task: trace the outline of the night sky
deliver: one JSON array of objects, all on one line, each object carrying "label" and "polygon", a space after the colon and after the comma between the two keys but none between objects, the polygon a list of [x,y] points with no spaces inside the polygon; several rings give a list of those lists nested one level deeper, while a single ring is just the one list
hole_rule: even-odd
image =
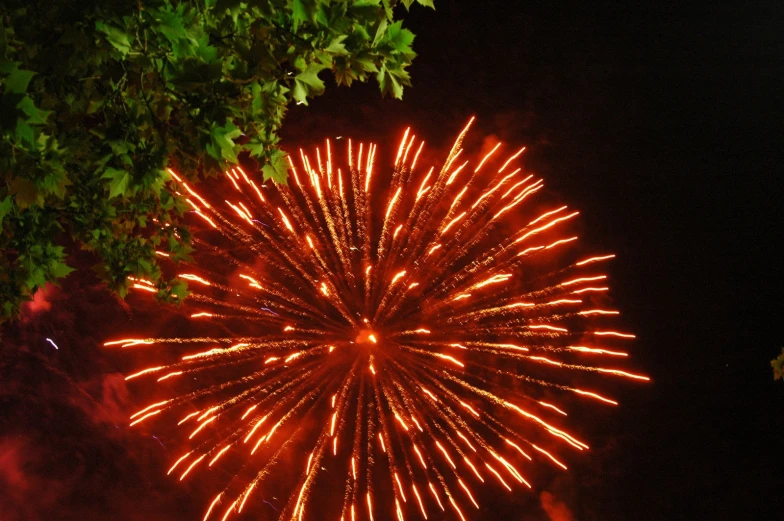
[{"label": "night sky", "polygon": [[[581,3],[471,1],[436,0],[437,12],[416,7],[405,23],[418,35],[413,45],[419,55],[411,69],[414,87],[405,91],[403,102],[380,98],[376,85],[333,88],[308,106],[290,110],[283,144],[308,144],[332,135],[363,135],[380,143],[395,142],[409,124],[436,149],[447,147],[471,115],[477,115],[479,133],[528,146],[526,167],[544,177],[550,193],[580,209],[584,242],[619,254],[610,268],[614,305],[624,313],[620,323],[637,334],[629,366],[651,375],[653,383],[618,386],[619,408],[582,415],[580,429],[593,448],[565,473],[541,473],[531,493],[484,494],[478,520],[781,520],[781,489],[784,484],[784,383],[773,381],[769,362],[783,347],[784,279],[778,247],[784,237],[784,215],[781,211],[781,115],[784,63],[783,8],[760,3],[753,7],[668,7],[659,2],[612,7]],[[205,498],[197,481],[183,486],[162,476],[175,449],[149,434],[126,430],[127,416],[147,401],[127,388],[121,375],[135,366],[129,355],[99,347],[110,336],[166,321],[167,311],[135,295],[120,303],[86,274],[77,274],[27,308],[22,321],[3,330],[0,364],[0,520],[200,520]],[[81,255],[72,262],[89,264]]]}]

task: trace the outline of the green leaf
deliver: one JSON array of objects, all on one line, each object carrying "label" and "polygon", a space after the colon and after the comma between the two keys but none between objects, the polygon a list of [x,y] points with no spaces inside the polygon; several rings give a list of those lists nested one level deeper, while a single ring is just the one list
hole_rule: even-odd
[{"label": "green leaf", "polygon": [[180,14],[173,12],[163,12],[156,28],[171,44],[176,44],[187,38],[187,33],[184,25],[182,16]]},{"label": "green leaf", "polygon": [[377,29],[372,45],[375,48],[378,44],[384,37],[387,31],[388,23],[386,19],[383,19],[380,23]]},{"label": "green leaf", "polygon": [[435,10],[435,6],[433,0],[416,0],[418,4],[423,5],[421,6],[429,7]]},{"label": "green leaf", "polygon": [[127,171],[108,167],[100,179],[109,179],[109,199],[113,198],[119,195],[124,195],[128,188],[131,178],[131,174]]},{"label": "green leaf", "polygon": [[292,30],[296,33],[301,23],[309,21],[309,16],[308,11],[303,0],[293,0],[291,5],[292,13]]},{"label": "green leaf", "polygon": [[7,92],[18,94],[22,94],[26,92],[28,85],[32,78],[36,73],[33,71],[25,70],[14,67],[10,72],[4,82],[6,87]]},{"label": "green leaf", "polygon": [[214,145],[218,149],[214,152],[219,152],[220,156],[214,159],[222,159],[233,163],[237,162],[234,139],[242,135],[242,131],[236,127],[233,123],[227,122],[223,127],[215,124],[211,130],[211,137]]},{"label": "green leaf", "polygon": [[33,127],[23,120],[17,120],[16,132],[16,136],[18,140],[29,145],[33,145],[35,138]]},{"label": "green leaf", "polygon": [[410,75],[401,67],[394,69],[389,69],[385,66],[377,73],[377,79],[383,96],[389,94],[398,99],[402,99],[403,91],[403,86],[410,86]]},{"label": "green leaf", "polygon": [[182,301],[184,299],[189,295],[187,282],[182,280],[178,280],[172,284],[171,288],[171,292],[172,296],[177,298]]},{"label": "green leaf", "polygon": [[42,110],[37,108],[32,100],[29,96],[25,96],[19,103],[17,107],[23,111],[28,117],[27,123],[32,125],[35,124],[46,124],[48,116],[52,114],[52,111]]},{"label": "green leaf", "polygon": [[106,35],[107,41],[125,57],[130,52],[131,44],[128,36],[125,32],[118,28],[99,21],[96,24],[96,29]]},{"label": "green leaf", "polygon": [[2,225],[3,220],[5,216],[9,213],[13,205],[12,204],[11,196],[9,195],[4,198],[0,203],[0,225]]},{"label": "green leaf", "polygon": [[348,53],[343,42],[348,36],[346,35],[341,35],[336,38],[332,40],[330,44],[325,50],[334,54],[343,55],[349,54]]},{"label": "green leaf", "polygon": [[54,277],[59,278],[65,277],[69,274],[75,269],[62,262],[57,262],[55,261],[52,266],[51,273]]},{"label": "green leaf", "polygon": [[293,90],[293,96],[298,103],[307,104],[307,95],[314,96],[322,94],[324,90],[324,83],[318,76],[318,72],[326,67],[317,63],[311,63],[305,71],[300,73],[295,76],[295,86]]},{"label": "green leaf", "polygon": [[412,52],[411,47],[410,47],[414,39],[414,35],[411,31],[402,28],[402,21],[398,21],[389,26],[387,34],[386,41],[390,43],[395,50],[403,54],[407,54]]},{"label": "green leaf", "polygon": [[265,164],[262,169],[264,180],[272,179],[274,182],[282,184],[287,184],[287,170],[288,164],[286,158],[288,154],[276,148],[270,155],[269,163]]},{"label": "green leaf", "polygon": [[26,178],[16,177],[8,184],[9,193],[14,196],[14,199],[17,206],[22,209],[27,208],[35,204],[42,205],[43,201],[39,194],[36,186],[33,182]]}]

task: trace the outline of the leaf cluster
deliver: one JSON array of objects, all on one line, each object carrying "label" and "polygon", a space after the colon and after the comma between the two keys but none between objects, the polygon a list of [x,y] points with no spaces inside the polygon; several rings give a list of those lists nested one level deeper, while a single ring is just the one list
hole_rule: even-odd
[{"label": "leaf cluster", "polygon": [[[262,165],[263,179],[286,183],[286,157],[277,144],[286,109],[293,103],[303,104],[324,92],[326,70],[339,86],[376,79],[383,94],[399,98],[410,81],[406,70],[415,56],[411,48],[414,37],[395,16],[398,0],[110,0],[98,3],[81,0],[5,0],[0,8],[0,226],[0,321],[17,314],[20,306],[38,287],[68,274],[66,243],[93,252],[99,263],[94,267],[111,289],[124,296],[132,276],[156,282],[161,299],[185,297],[185,286],[163,275],[156,254],[186,260],[190,252],[189,232],[182,219],[187,205],[168,186],[170,166],[192,180],[219,173],[245,156]],[[419,4],[433,7],[432,0],[417,0]],[[415,0],[401,0],[407,10]]]},{"label": "leaf cluster", "polygon": [[784,348],[782,348],[781,354],[775,359],[770,362],[773,370],[774,376],[774,380],[784,379]]}]

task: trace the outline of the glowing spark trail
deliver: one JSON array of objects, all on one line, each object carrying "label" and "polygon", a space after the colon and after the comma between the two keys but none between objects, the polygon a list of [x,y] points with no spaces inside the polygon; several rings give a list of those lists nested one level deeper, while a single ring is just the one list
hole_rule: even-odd
[{"label": "glowing spark trail", "polygon": [[[265,185],[259,176],[236,165],[208,189],[197,190],[171,169],[171,190],[188,197],[196,260],[186,266],[160,251],[162,268],[188,282],[190,293],[181,312],[195,330],[214,332],[190,338],[137,336],[107,341],[104,345],[135,349],[133,355],[150,359],[125,378],[132,385],[150,385],[152,399],[128,420],[135,430],[170,425],[172,434],[183,441],[168,470],[173,479],[204,479],[215,487],[201,500],[205,520],[269,518],[273,489],[284,504],[272,507],[279,521],[425,519],[438,508],[438,518],[465,521],[483,497],[477,487],[531,488],[525,477],[531,463],[546,466],[548,472],[565,471],[571,458],[589,448],[569,422],[577,409],[618,405],[614,399],[599,394],[602,380],[648,381],[648,377],[617,366],[630,357],[623,346],[635,335],[611,329],[620,313],[608,305],[608,276],[595,270],[609,265],[614,254],[585,254],[573,232],[579,213],[548,199],[536,174],[521,174],[524,147],[510,150],[500,143],[483,155],[474,158],[465,138],[474,120],[470,119],[440,166],[422,167],[424,142],[408,130],[388,158],[372,143],[345,140],[288,157],[290,185]],[[141,300],[158,291],[154,281],[132,280]],[[348,157],[341,159],[344,142]]]}]

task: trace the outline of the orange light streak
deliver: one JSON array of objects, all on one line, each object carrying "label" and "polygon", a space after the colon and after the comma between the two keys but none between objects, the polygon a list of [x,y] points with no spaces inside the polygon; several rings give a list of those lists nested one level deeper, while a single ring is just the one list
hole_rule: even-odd
[{"label": "orange light streak", "polygon": [[428,520],[427,515],[423,504],[422,501],[415,484],[412,483],[412,488],[416,497],[422,514],[425,520]]},{"label": "orange light streak", "polygon": [[453,469],[456,469],[456,467],[445,448],[444,448],[438,440],[436,440],[436,444],[437,446],[441,451]]},{"label": "orange light streak", "polygon": [[450,228],[464,217],[467,213],[467,211],[464,211],[456,217],[451,220],[443,229],[440,234],[445,234],[449,229]]},{"label": "orange light streak", "polygon": [[126,376],[125,379],[127,381],[143,375],[159,371],[165,368],[165,366],[157,366],[159,367],[154,367],[145,369],[136,373]]},{"label": "orange light streak", "polygon": [[203,460],[206,455],[207,454],[204,454],[201,456],[193,462],[191,464],[181,476],[179,479],[181,481],[185,478],[190,471],[202,460]]},{"label": "orange light streak", "polygon": [[528,224],[527,226],[531,226],[535,224],[541,220],[544,219],[549,216],[562,211],[568,207],[565,205],[555,209],[547,212],[541,215],[529,223]]},{"label": "orange light streak", "polygon": [[278,207],[277,209],[284,223],[284,224],[289,231],[293,233],[295,231],[294,230],[289,220],[283,211]]},{"label": "orange light streak", "polygon": [[435,401],[438,402],[438,400],[436,396],[431,392],[427,389],[421,386],[419,387],[431,398]]},{"label": "orange light streak", "polygon": [[613,356],[618,356],[627,357],[628,353],[595,348],[591,348],[583,346],[567,346],[566,350],[567,349],[586,353],[601,354],[605,354]]},{"label": "orange light streak", "polygon": [[464,163],[460,165],[457,169],[455,169],[448,179],[446,183],[446,186],[450,186],[458,174],[468,163],[468,161],[465,161]]},{"label": "orange light streak", "polygon": [[498,173],[502,173],[505,168],[509,165],[509,163],[521,155],[526,149],[526,147],[522,147],[521,149],[509,158],[499,170]]},{"label": "orange light streak", "polygon": [[410,170],[413,171],[414,169],[420,154],[425,144],[425,141],[422,141],[416,153],[412,162]]},{"label": "orange light streak", "polygon": [[391,212],[402,190],[402,187],[398,187],[398,188],[388,205],[385,217],[385,220],[388,220]]},{"label": "orange light streak", "polygon": [[394,165],[398,165],[400,161],[404,148],[407,142],[410,129],[410,127],[405,129],[405,131],[402,139],[400,143]]},{"label": "orange light streak", "polygon": [[401,270],[403,271],[398,272],[393,278],[390,284],[390,286],[395,284],[395,282],[406,274],[406,270]]},{"label": "orange light streak", "polygon": [[216,496],[210,505],[202,521],[206,521],[208,518],[213,509],[219,500],[222,494],[222,493]]},{"label": "orange light streak", "polygon": [[476,452],[476,449],[466,437],[458,430],[456,430],[457,435],[462,439],[464,440],[466,444],[470,447],[472,451]]},{"label": "orange light streak", "polygon": [[405,422],[403,420],[398,414],[396,414],[394,415],[397,420],[405,430],[406,432],[407,430],[408,432],[409,428]]},{"label": "orange light streak", "polygon": [[134,418],[143,414],[150,410],[161,406],[166,404],[170,402],[172,400],[166,400],[152,404],[141,410],[132,415],[129,419],[134,419]]},{"label": "orange light streak", "polygon": [[216,419],[217,419],[218,416],[213,416],[203,422],[200,426],[195,429],[189,437],[189,439],[191,439],[206,426]]},{"label": "orange light streak", "polygon": [[416,445],[413,445],[413,447],[418,457],[423,468],[423,469],[427,469],[427,465],[426,465],[421,453]]},{"label": "orange light streak", "polygon": [[196,415],[197,415],[201,412],[200,411],[196,411],[190,414],[189,414],[182,419],[177,425],[180,425],[185,422],[189,419]]},{"label": "orange light streak", "polygon": [[258,404],[254,404],[253,406],[249,407],[243,415],[242,414],[241,420],[244,420],[251,412],[257,408]]},{"label": "orange light streak", "polygon": [[455,207],[467,190],[468,189],[468,185],[466,185],[461,192],[459,192],[457,196],[454,199],[450,207],[450,211]]},{"label": "orange light streak", "polygon": [[158,382],[160,382],[175,376],[183,375],[183,371],[176,371],[168,374],[157,379]]},{"label": "orange light streak", "polygon": [[540,401],[538,403],[543,406],[552,409],[556,411],[560,414],[567,417],[567,413],[563,411],[554,405],[546,402]]},{"label": "orange light streak", "polygon": [[466,486],[462,480],[462,479],[458,478],[458,481],[461,486],[464,490],[476,508],[479,509],[479,506],[475,500],[467,486]]},{"label": "orange light streak", "polygon": [[544,454],[552,461],[557,465],[566,470],[567,466],[565,465],[544,449],[543,449],[532,443],[532,447],[538,451]]},{"label": "orange light streak", "polygon": [[194,451],[189,451],[177,460],[168,471],[166,475],[170,475],[180,463],[188,457]]},{"label": "orange light streak", "polygon": [[615,311],[598,309],[594,309],[592,310],[588,310],[579,312],[578,314],[583,315],[619,315],[620,313],[619,311]]},{"label": "orange light streak", "polygon": [[370,520],[373,521],[373,511],[370,493],[371,492],[367,492],[366,496]]},{"label": "orange light streak", "polygon": [[444,511],[444,508],[438,495],[432,483],[430,481],[429,483],[429,487],[433,496],[434,496],[438,504],[442,511]]},{"label": "orange light streak", "polygon": [[478,472],[478,471],[468,458],[464,456],[464,460],[469,466],[477,477],[482,483],[484,483],[484,479],[482,477]]},{"label": "orange light streak", "polygon": [[501,145],[501,142],[500,142],[496,144],[496,145],[493,149],[484,156],[475,170],[474,173],[478,173],[479,171],[487,160],[496,152]]},{"label": "orange light streak", "polygon": [[394,472],[394,476],[396,481],[403,500],[405,502],[407,502],[403,487],[398,476],[397,472]]},{"label": "orange light streak", "polygon": [[247,443],[252,436],[253,436],[256,431],[265,421],[269,415],[270,414],[267,414],[260,420],[255,424],[249,433],[244,440],[243,443]]},{"label": "orange light streak", "polygon": [[433,353],[434,356],[444,359],[453,363],[461,367],[465,367],[463,363],[455,359],[454,357],[447,355],[439,353]]},{"label": "orange light streak", "polygon": [[238,510],[238,513],[241,513],[247,500],[250,496],[256,485],[255,481],[248,489],[244,495],[241,503]]},{"label": "orange light streak", "polygon": [[178,277],[184,279],[201,283],[202,284],[207,286],[211,286],[210,282],[194,274],[179,274]]},{"label": "orange light streak", "polygon": [[527,238],[546,230],[554,226],[559,223],[570,219],[580,214],[578,210],[573,213],[557,218],[542,226],[528,232],[514,241],[516,243],[523,241]]},{"label": "orange light streak", "polygon": [[637,337],[632,334],[616,332],[614,331],[594,331],[593,334],[600,336],[613,336],[621,338],[633,339]]},{"label": "orange light streak", "polygon": [[601,292],[609,290],[609,288],[607,287],[587,287],[585,288],[581,288],[583,289],[573,291],[572,294],[580,294],[586,292]]},{"label": "orange light streak", "polygon": [[514,447],[518,452],[530,461],[532,461],[532,458],[518,445],[507,438],[505,438],[505,442],[510,445]]},{"label": "orange light streak", "polygon": [[504,405],[516,411],[520,414],[538,423],[546,428],[551,434],[558,435],[563,435],[561,437],[566,440],[570,440],[575,443],[585,448],[588,448],[588,446],[572,437],[567,433],[549,424],[540,418],[524,410],[518,406],[507,401],[503,401]]},{"label": "orange light streak", "polygon": [[646,376],[631,373],[616,369],[595,368],[596,371],[603,373],[610,374],[627,377],[628,378],[646,381],[650,381],[650,378]]},{"label": "orange light streak", "polygon": [[518,482],[522,483],[531,488],[531,486],[522,476],[513,465],[512,465],[502,457],[495,453],[491,453],[507,470]]},{"label": "orange light streak", "polygon": [[609,255],[593,257],[584,260],[576,263],[575,265],[577,266],[581,266],[587,264],[604,260],[615,258],[617,256],[614,254],[609,254]]},{"label": "orange light streak", "polygon": [[562,286],[567,286],[575,284],[582,282],[587,282],[606,279],[608,277],[605,275],[598,275],[600,276],[587,277],[583,277],[567,281],[560,284]]},{"label": "orange light streak", "polygon": [[536,330],[540,329],[544,329],[553,331],[564,332],[568,332],[568,330],[564,328],[546,325],[528,325],[527,328]]},{"label": "orange light streak", "polygon": [[471,412],[474,416],[479,417],[479,413],[468,404],[462,401],[459,401],[460,404]]},{"label": "orange light streak", "polygon": [[511,492],[512,489],[509,486],[503,479],[499,473],[491,466],[487,463],[485,463],[486,467],[493,473],[506,489]]},{"label": "orange light streak", "polygon": [[218,453],[210,462],[208,465],[210,467],[227,451],[230,449],[231,445],[227,445],[222,449]]},{"label": "orange light streak", "polygon": [[545,357],[537,356],[530,356],[526,358],[537,361],[539,361],[550,364],[550,365],[563,366],[563,363],[556,361],[554,361]]},{"label": "orange light streak", "polygon": [[578,389],[570,389],[574,392],[581,395],[591,397],[610,404],[614,405],[618,405],[618,402],[601,396],[595,393],[582,390]]}]

